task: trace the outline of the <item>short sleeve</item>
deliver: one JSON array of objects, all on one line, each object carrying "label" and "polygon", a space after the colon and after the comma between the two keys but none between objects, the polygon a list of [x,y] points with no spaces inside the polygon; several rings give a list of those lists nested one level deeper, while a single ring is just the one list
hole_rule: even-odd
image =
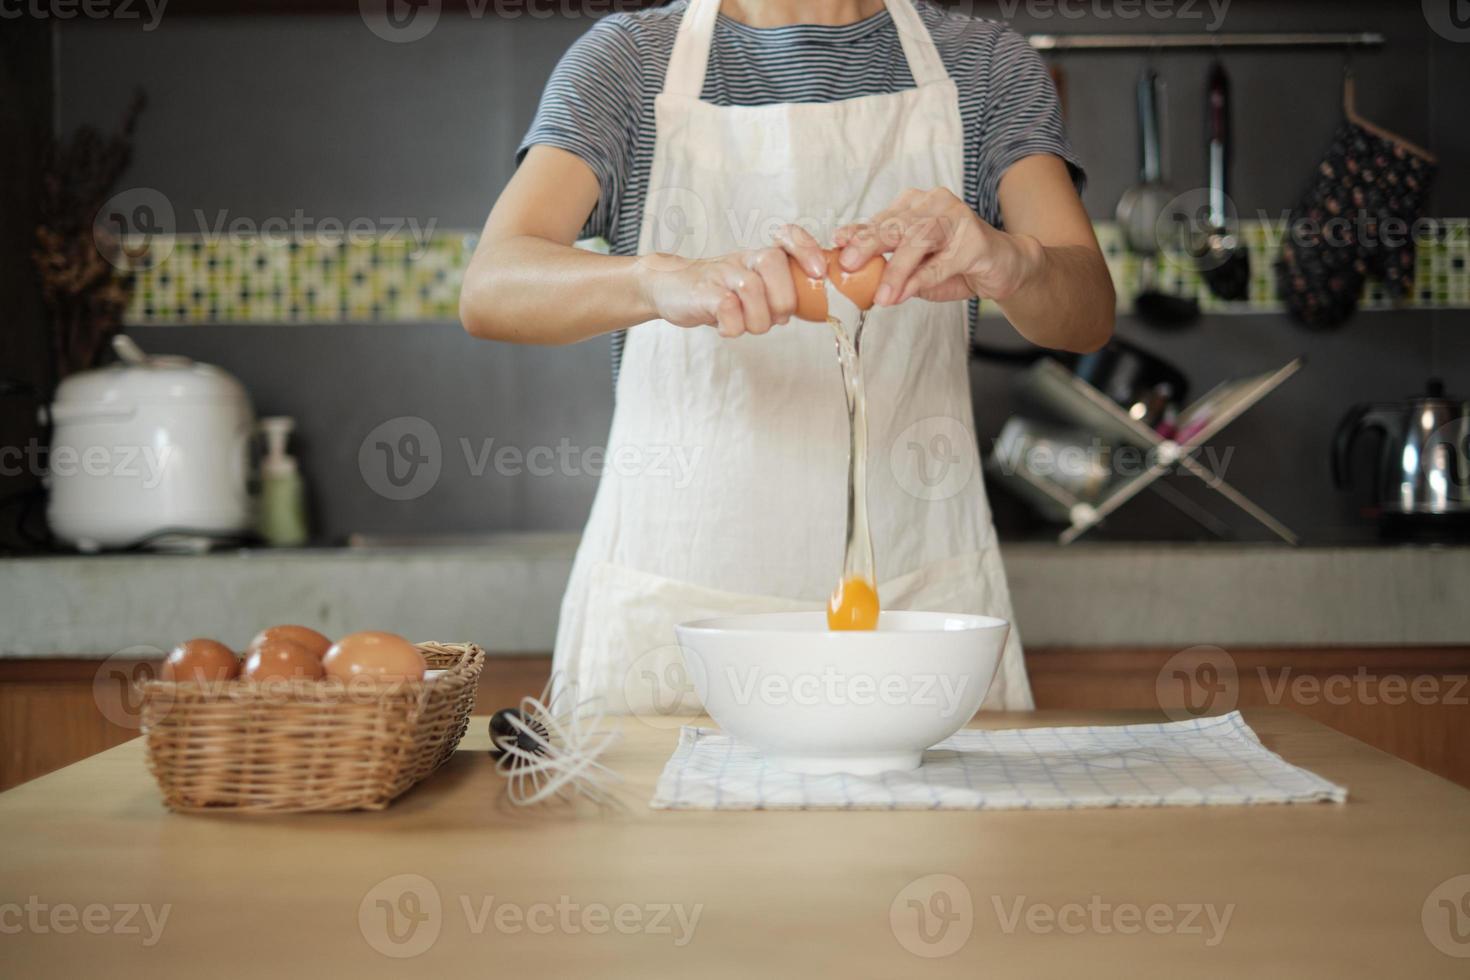
[{"label": "short sleeve", "polygon": [[615,16],[599,20],[564,55],[550,77],[532,123],[516,154],[518,165],[532,145],[553,146],[575,154],[590,166],[599,181],[600,198],[583,231],[583,237],[610,237],[631,167],[632,150],[643,85],[638,50],[628,29]]},{"label": "short sleeve", "polygon": [[999,185],[1006,171],[1019,160],[1037,154],[1052,154],[1064,160],[1080,193],[1085,180],[1083,169],[1067,138],[1054,83],[1039,55],[1022,36],[1008,29],[998,36],[989,66],[989,78],[985,84],[987,95],[979,124],[977,212],[991,224],[1000,227]]}]

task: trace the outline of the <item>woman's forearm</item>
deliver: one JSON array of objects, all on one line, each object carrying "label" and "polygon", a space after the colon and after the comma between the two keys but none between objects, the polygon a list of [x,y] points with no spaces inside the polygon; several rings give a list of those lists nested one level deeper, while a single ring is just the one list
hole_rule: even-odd
[{"label": "woman's forearm", "polygon": [[1077,245],[1042,246],[1034,237],[1014,236],[1029,259],[1029,272],[1019,289],[997,304],[1013,327],[1029,341],[1041,347],[1078,352],[1091,352],[1101,347],[1113,333],[1116,301],[1114,289],[1105,261],[1095,249]]},{"label": "woman's forearm", "polygon": [[645,322],[656,316],[645,285],[649,265],[637,258],[604,255],[528,235],[517,235],[500,240],[478,250],[466,273],[460,296],[460,314],[465,330],[476,337],[518,343],[553,345],[569,344]]}]

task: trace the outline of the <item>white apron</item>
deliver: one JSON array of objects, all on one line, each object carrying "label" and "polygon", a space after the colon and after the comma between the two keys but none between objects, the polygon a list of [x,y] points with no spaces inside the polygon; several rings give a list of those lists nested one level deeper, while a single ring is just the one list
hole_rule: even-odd
[{"label": "white apron", "polygon": [[[763,335],[724,340],[710,327],[682,328],[660,320],[635,326],[626,337],[603,475],[562,606],[553,666],[585,694],[603,694],[611,711],[655,712],[693,708],[671,627],[688,619],[736,613],[822,609],[841,573],[845,532],[848,415],[831,327],[794,320]],[[786,222],[801,222],[826,242],[837,226],[875,214],[906,188],[944,188],[963,196],[963,133],[957,91],[910,0],[885,0],[917,86],[912,90],[827,103],[720,108],[699,100],[719,1],[691,0],[681,23],[662,93],[655,99],[656,141],[639,249],[708,258],[770,243],[772,232]],[[979,466],[968,377],[966,304],[913,301],[869,314],[862,354],[869,424],[869,512],[882,607],[1013,616]],[[1034,707],[1014,628],[985,708],[1016,710]]]}]

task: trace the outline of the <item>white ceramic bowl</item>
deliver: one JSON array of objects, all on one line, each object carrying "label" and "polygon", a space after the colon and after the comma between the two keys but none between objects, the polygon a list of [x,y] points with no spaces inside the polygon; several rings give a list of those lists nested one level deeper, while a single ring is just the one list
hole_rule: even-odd
[{"label": "white ceramic bowl", "polygon": [[824,611],[748,615],[701,620],[676,626],[676,634],[694,687],[708,713],[726,732],[759,749],[771,764],[790,771],[813,773],[845,772],[863,774],[918,768],[924,750],[963,727],[980,706],[995,675],[1010,626],[1006,620],[991,617],[933,612],[884,611],[876,631],[829,631]]}]

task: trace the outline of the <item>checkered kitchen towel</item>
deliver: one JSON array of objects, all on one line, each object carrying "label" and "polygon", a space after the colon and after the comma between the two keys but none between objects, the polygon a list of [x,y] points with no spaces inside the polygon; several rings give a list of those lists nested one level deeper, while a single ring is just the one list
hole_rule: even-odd
[{"label": "checkered kitchen towel", "polygon": [[1264,747],[1237,711],[1223,716],[1170,723],[1121,726],[961,731],[928,750],[919,770],[868,776],[837,774],[816,776],[788,773],[767,766],[757,751],[715,730],[685,726],[677,749],[662,772],[650,805],[657,809],[1065,809],[1091,807],[1229,805],[1345,801],[1348,791],[1288,762]]}]

